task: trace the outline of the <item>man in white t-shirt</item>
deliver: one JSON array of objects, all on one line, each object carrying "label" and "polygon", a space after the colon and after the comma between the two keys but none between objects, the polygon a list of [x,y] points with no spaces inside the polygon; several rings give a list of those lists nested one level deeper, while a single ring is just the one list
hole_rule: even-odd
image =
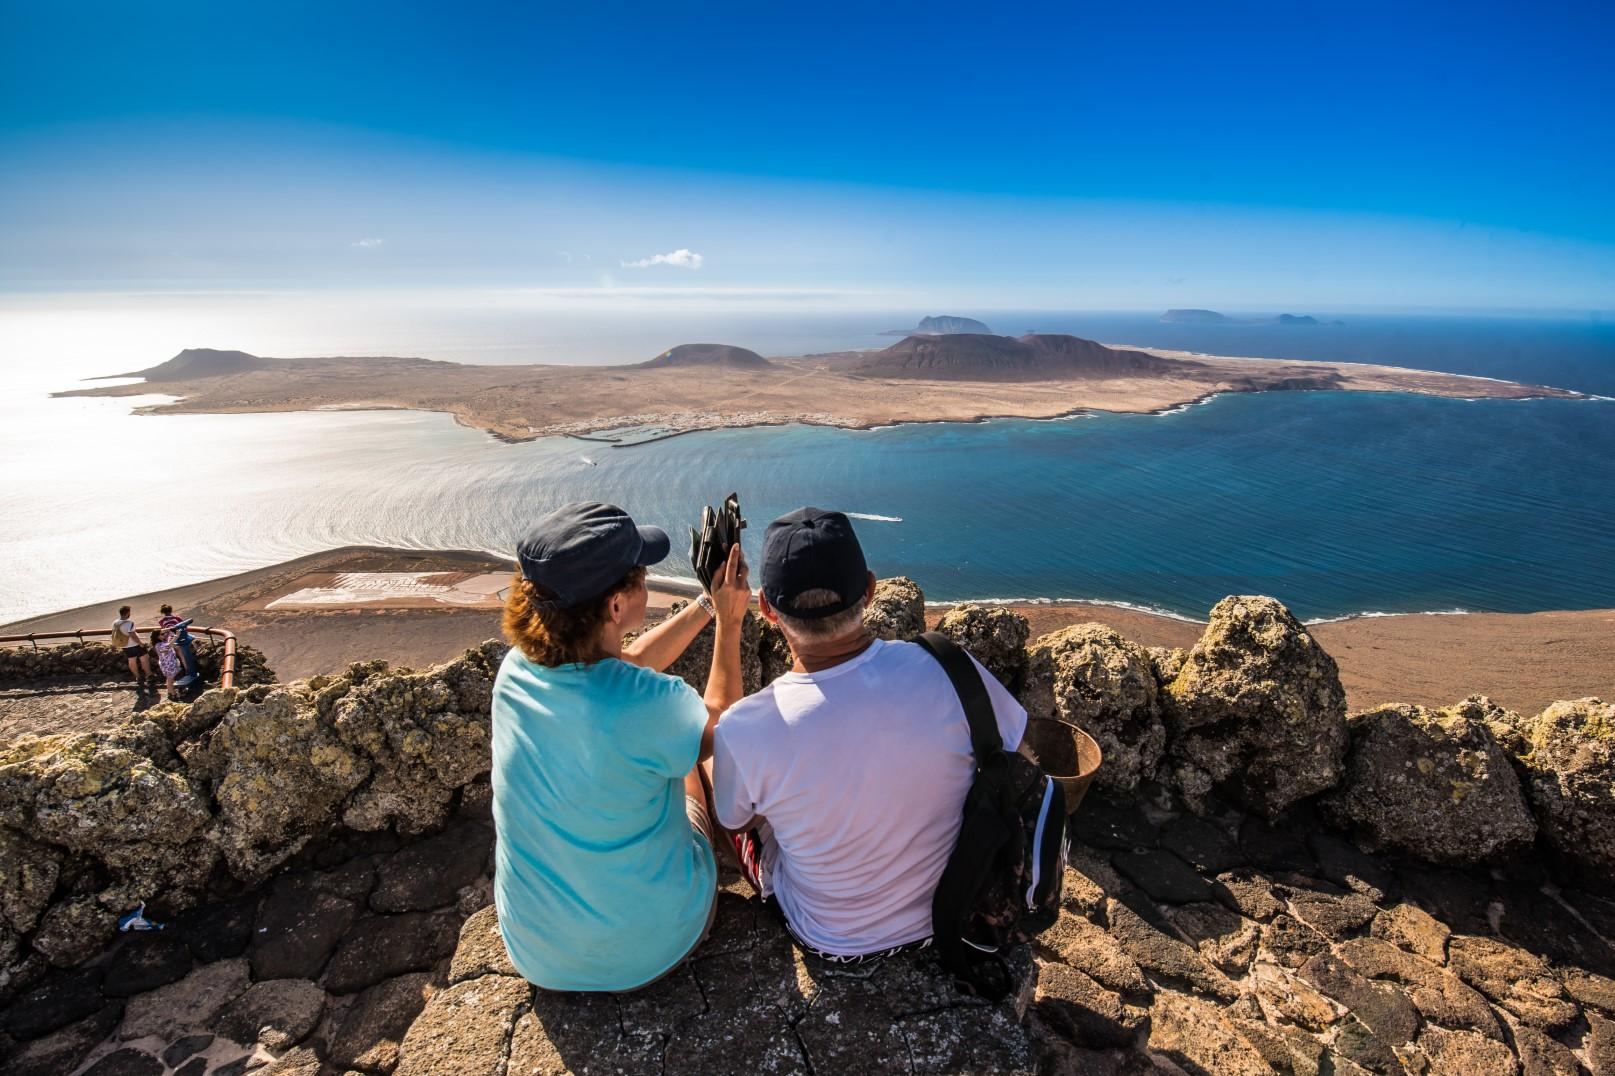
[{"label": "man in white t-shirt", "polygon": [[[718,823],[733,834],[736,850],[753,888],[776,902],[797,942],[826,959],[852,961],[924,944],[930,940],[933,892],[956,842],[974,769],[968,723],[950,679],[939,663],[916,643],[876,640],[863,625],[863,612],[876,584],[847,516],[805,507],[771,523],[764,541],[760,603],[763,616],[781,628],[795,658],[791,671],[725,711],[715,729],[713,763],[714,804]],[[1018,747],[1025,727],[1026,711],[978,662],[1006,749]]]}]

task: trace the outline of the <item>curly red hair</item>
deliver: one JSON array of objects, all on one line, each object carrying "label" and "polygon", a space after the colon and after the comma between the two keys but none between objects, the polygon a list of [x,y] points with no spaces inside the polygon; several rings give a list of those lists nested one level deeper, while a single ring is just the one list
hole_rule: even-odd
[{"label": "curly red hair", "polygon": [[611,598],[644,585],[647,569],[637,566],[599,598],[570,608],[556,608],[545,603],[553,594],[516,573],[505,604],[502,617],[503,633],[508,641],[535,663],[547,667],[596,661],[600,656],[598,640],[602,626],[608,621]]}]

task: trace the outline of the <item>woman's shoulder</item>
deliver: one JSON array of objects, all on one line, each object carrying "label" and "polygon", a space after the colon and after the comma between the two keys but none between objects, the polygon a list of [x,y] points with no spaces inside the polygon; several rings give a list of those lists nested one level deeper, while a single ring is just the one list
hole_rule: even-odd
[{"label": "woman's shoulder", "polygon": [[617,658],[607,658],[591,666],[591,672],[605,681],[609,681],[623,690],[646,696],[664,697],[681,695],[694,690],[680,677],[664,673]]}]

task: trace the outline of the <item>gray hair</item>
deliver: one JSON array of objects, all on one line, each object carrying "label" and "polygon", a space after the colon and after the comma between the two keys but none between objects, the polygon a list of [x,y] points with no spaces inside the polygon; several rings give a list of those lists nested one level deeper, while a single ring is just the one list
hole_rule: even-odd
[{"label": "gray hair", "polygon": [[[808,642],[824,642],[850,634],[862,625],[866,601],[861,595],[859,600],[846,610],[820,618],[808,619],[791,616],[776,609],[780,625],[788,637]],[[793,597],[790,604],[798,610],[808,610],[841,604],[843,598],[838,592],[825,588],[813,588]]]}]

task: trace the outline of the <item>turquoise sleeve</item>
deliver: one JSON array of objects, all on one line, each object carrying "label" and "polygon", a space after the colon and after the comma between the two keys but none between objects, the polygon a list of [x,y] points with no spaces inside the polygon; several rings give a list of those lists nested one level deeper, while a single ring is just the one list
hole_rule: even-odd
[{"label": "turquoise sleeve", "polygon": [[659,749],[654,755],[665,768],[661,771],[668,777],[681,778],[696,765],[708,715],[702,696],[680,678],[665,677],[669,682],[664,699],[658,709],[663,727],[659,732]]}]

